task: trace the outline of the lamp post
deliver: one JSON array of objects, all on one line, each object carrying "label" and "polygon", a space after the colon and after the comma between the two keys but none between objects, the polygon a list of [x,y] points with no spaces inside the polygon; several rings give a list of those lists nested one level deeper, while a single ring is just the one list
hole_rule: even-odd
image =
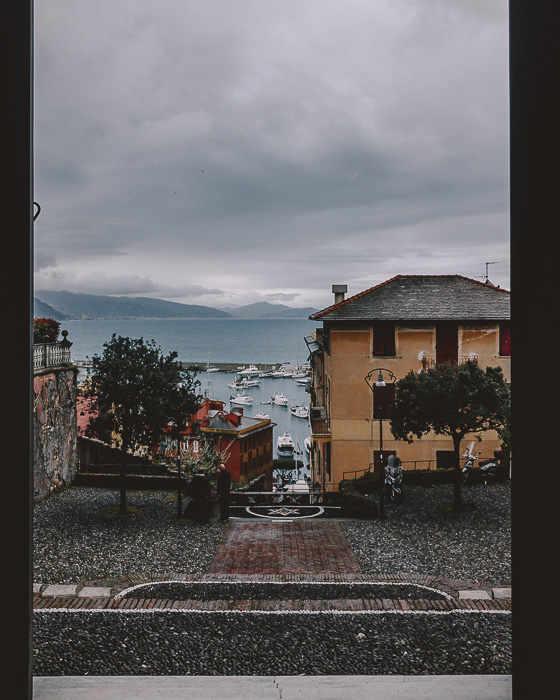
[{"label": "lamp post", "polygon": [[[375,418],[375,387],[386,387],[386,382],[383,373],[384,371],[389,375],[391,384],[394,384],[396,377],[391,371],[385,368],[376,368],[371,370],[365,378],[365,380],[372,392],[372,423]],[[380,518],[385,518],[385,487],[384,483],[385,471],[383,455],[383,416],[387,398],[386,392],[379,407],[379,428],[380,456],[381,478],[382,480],[380,498]],[[377,377],[374,383],[374,377],[377,372]]]},{"label": "lamp post", "polygon": [[182,495],[181,472],[181,436],[180,427],[178,424],[177,429],[177,459],[178,481],[177,506],[177,514],[178,518],[182,518],[183,511],[182,510]]}]

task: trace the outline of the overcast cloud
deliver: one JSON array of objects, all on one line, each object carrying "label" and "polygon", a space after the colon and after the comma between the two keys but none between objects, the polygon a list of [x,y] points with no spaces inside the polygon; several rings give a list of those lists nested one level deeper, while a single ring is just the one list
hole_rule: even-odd
[{"label": "overcast cloud", "polygon": [[216,307],[266,301],[321,308],[332,303],[331,284],[347,284],[350,295],[398,274],[458,274],[482,277],[488,261],[490,281],[509,289],[509,173],[507,0],[138,0],[51,0],[35,4],[35,196],[43,209],[35,224],[35,289],[148,296]]}]

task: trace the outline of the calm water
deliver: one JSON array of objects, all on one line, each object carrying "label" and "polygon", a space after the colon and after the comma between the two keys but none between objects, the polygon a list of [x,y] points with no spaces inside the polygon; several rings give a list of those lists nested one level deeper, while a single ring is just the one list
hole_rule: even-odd
[{"label": "calm water", "polygon": [[[309,336],[318,324],[305,319],[260,320],[222,319],[211,320],[117,320],[63,321],[60,329],[68,329],[68,338],[72,343],[72,360],[81,360],[103,353],[103,343],[110,340],[112,334],[155,341],[165,354],[176,350],[179,360],[206,366],[208,362],[234,363],[238,366],[252,364],[308,364],[308,351],[303,337]],[[309,434],[308,421],[292,416],[289,405],[309,404],[309,396],[304,387],[292,378],[263,378],[259,387],[248,388],[247,392],[253,399],[253,405],[244,407],[245,414],[251,416],[262,410],[275,423],[274,440],[286,430],[290,433],[305,455],[304,440]],[[237,376],[231,373],[201,371],[197,377],[201,383],[200,391],[203,395],[225,402],[226,408],[231,407],[230,396],[236,392],[228,386]],[[289,407],[284,407],[269,403],[273,394],[282,392],[288,397]]]},{"label": "calm water", "polygon": [[309,336],[318,323],[304,319],[257,320],[231,319],[200,319],[178,320],[113,320],[63,321],[60,328],[68,330],[68,340],[72,341],[72,359],[83,360],[95,354],[102,355],[103,343],[110,340],[112,334],[155,341],[165,354],[176,350],[180,361],[204,364],[215,362],[236,363],[240,365],[259,364],[306,363],[308,355],[304,337]]}]

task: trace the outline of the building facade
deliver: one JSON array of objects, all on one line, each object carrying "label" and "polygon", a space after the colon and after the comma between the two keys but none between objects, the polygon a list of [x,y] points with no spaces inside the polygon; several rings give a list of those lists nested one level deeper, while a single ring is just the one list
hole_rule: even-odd
[{"label": "building facade", "polygon": [[[411,370],[421,371],[437,363],[475,361],[483,369],[489,366],[501,367],[507,382],[511,380],[510,291],[458,275],[400,275],[346,299],[346,286],[333,286],[334,304],[309,317],[323,324],[306,341],[311,355],[310,417],[312,445],[311,468],[313,481],[330,490],[336,490],[340,481],[371,468],[380,469],[379,450],[382,441],[384,461],[391,453],[399,456],[405,469],[420,469],[452,466],[453,447],[450,437],[430,434],[410,444],[393,438],[388,417],[395,382]],[[482,457],[490,457],[501,445],[495,431],[486,431],[478,447]],[[386,387],[375,387],[379,368],[383,370]],[[479,436],[467,435],[462,449]]]},{"label": "building facade", "polygon": [[[218,452],[223,454],[226,467],[231,474],[233,483],[247,483],[264,474],[272,478],[273,458],[273,428],[277,425],[269,419],[262,419],[245,416],[242,407],[237,407],[230,411],[225,409],[223,402],[206,398],[197,412],[193,415],[183,435],[182,448],[195,456],[201,453],[204,442],[210,443]],[[176,446],[170,440],[166,453],[166,458],[176,456]]]}]

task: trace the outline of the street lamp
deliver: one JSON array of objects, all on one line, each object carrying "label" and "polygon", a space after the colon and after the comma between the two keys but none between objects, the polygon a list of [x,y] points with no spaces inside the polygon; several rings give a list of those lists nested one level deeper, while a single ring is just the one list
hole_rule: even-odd
[{"label": "street lamp", "polygon": [[[365,378],[365,380],[372,392],[372,423],[375,418],[375,387],[386,387],[386,383],[383,372],[386,372],[389,376],[391,385],[395,383],[396,377],[391,371],[385,368],[376,368],[371,370]],[[380,466],[382,483],[380,497],[380,518],[385,518],[384,482],[385,470],[383,456],[383,415],[387,400],[387,393],[385,392],[381,403],[379,407],[379,416]],[[377,372],[377,377],[374,383],[374,377]]]}]

